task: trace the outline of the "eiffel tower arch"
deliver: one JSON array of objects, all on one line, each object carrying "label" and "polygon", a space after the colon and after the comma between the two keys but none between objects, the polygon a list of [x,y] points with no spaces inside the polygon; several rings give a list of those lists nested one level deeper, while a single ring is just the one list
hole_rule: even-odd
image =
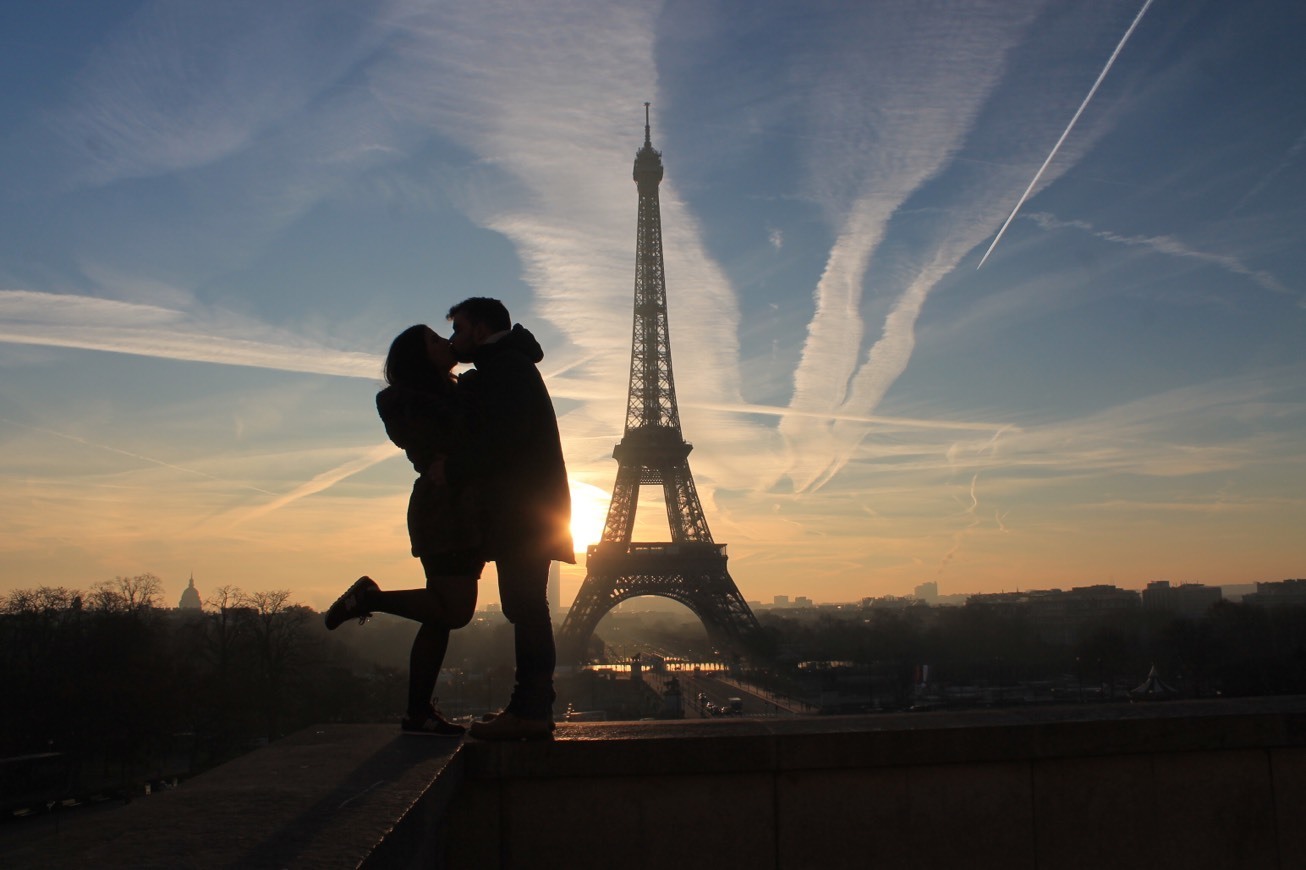
[{"label": "eiffel tower arch", "polygon": [[[645,140],[635,159],[633,175],[639,193],[630,384],[624,434],[612,453],[619,466],[601,541],[588,549],[586,578],[558,634],[559,662],[582,663],[588,643],[602,617],[623,600],[641,596],[662,596],[682,603],[698,616],[717,648],[742,651],[759,625],[728,572],[726,545],[714,542],[689,469],[688,456],[693,447],[683,439],[675,392],[669,338],[658,186],[664,175],[660,152],[653,150],[646,102]],[[661,486],[670,533],[670,541],[637,542],[632,539],[641,486]]]}]

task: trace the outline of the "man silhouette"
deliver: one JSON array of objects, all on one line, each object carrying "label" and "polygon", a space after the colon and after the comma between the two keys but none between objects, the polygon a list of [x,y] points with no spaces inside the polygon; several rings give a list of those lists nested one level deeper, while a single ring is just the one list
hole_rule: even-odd
[{"label": "man silhouette", "polygon": [[442,475],[452,485],[477,485],[485,503],[485,556],[496,563],[502,611],[514,628],[515,683],[510,702],[497,717],[471,725],[471,736],[489,740],[548,738],[552,732],[553,676],[557,657],[546,595],[550,561],[575,562],[570,530],[570,493],[555,411],[537,365],[544,355],[533,335],[519,324],[513,327],[507,308],[496,298],[472,297],[451,307],[446,317],[454,324],[450,337],[457,359],[476,365],[460,379],[460,393],[465,404],[471,449],[443,460]]}]

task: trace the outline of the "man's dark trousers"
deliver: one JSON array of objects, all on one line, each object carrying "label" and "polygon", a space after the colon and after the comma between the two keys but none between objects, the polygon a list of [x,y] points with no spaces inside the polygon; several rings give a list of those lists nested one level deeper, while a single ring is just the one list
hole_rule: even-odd
[{"label": "man's dark trousers", "polygon": [[514,555],[496,560],[501,604],[505,616],[514,628],[515,652],[515,686],[506,711],[525,719],[551,719],[554,698],[553,675],[556,663],[556,649],[547,598],[547,589],[550,561],[548,557]]}]

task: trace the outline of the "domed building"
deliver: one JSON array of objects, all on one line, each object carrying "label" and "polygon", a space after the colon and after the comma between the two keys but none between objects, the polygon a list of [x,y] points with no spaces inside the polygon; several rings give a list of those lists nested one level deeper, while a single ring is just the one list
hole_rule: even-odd
[{"label": "domed building", "polygon": [[198,611],[202,609],[202,602],[198,591],[195,587],[193,576],[192,574],[189,581],[189,585],[182,593],[178,608],[183,611],[188,610]]}]

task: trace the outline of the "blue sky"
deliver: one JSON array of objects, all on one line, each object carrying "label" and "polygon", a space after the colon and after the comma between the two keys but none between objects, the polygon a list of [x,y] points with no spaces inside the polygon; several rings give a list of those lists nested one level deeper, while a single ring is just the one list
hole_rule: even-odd
[{"label": "blue sky", "polygon": [[[414,321],[443,328],[446,307],[466,295],[497,295],[542,341],[579,510],[593,525],[613,480],[628,377],[636,196],[630,173],[647,102],[667,173],[661,191],[673,360],[692,469],[716,540],[729,544],[733,577],[750,601],[785,594],[842,602],[937,581],[944,593],[1160,580],[1242,584],[1302,575],[1306,306],[1301,239],[1306,191],[1306,71],[1298,46],[1306,9],[1285,0],[1226,2],[587,2],[68,2],[8,5],[0,15],[0,162],[0,590],[44,584],[84,587],[119,574],[157,573],[178,597],[192,571],[199,587],[287,588],[319,607],[362,572],[389,586],[421,582],[402,529],[410,468],[386,440],[371,405],[388,339]],[[666,537],[653,492],[639,518],[645,539]],[[564,598],[578,588],[584,565],[564,572]]]}]

